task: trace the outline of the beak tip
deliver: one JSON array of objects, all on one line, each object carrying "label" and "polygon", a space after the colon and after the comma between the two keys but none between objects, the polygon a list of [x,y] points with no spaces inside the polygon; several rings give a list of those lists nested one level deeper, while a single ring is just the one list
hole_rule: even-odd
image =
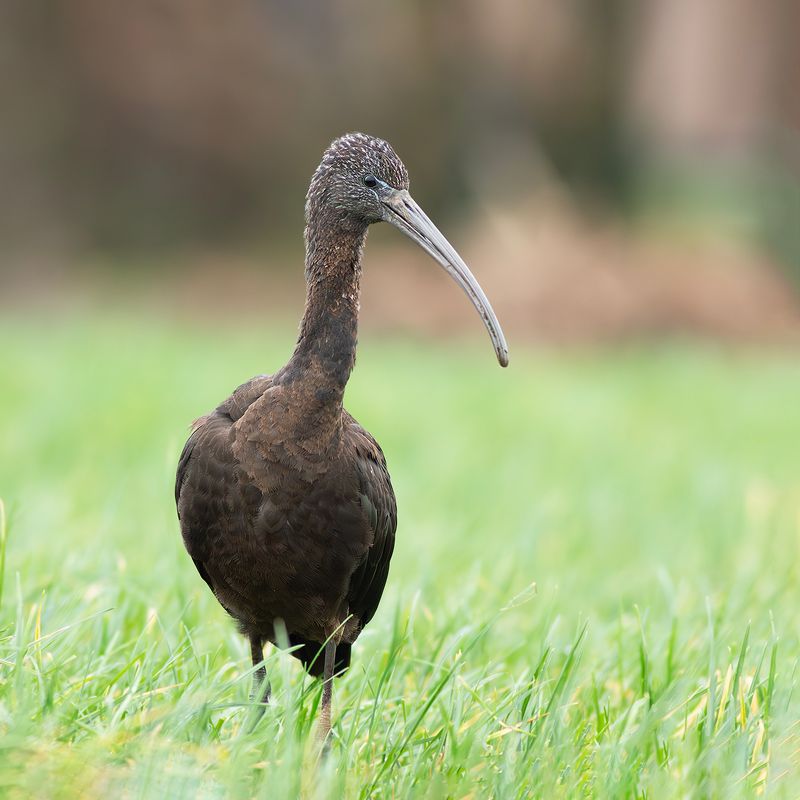
[{"label": "beak tip", "polygon": [[497,354],[499,365],[504,368],[508,367],[509,363],[509,359],[508,352],[504,351]]}]

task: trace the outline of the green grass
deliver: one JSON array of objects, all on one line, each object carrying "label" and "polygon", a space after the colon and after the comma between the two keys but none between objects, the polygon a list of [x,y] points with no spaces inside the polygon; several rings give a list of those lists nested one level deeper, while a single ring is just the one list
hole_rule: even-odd
[{"label": "green grass", "polygon": [[510,370],[499,370],[485,341],[467,347],[379,341],[367,333],[347,398],[348,407],[385,447],[399,502],[398,542],[383,604],[356,647],[353,669],[334,689],[334,744],[327,762],[316,764],[312,746],[319,689],[286,654],[269,652],[274,701],[256,726],[248,699],[250,676],[247,649],[183,552],[171,497],[174,467],[190,421],[213,406],[242,380],[280,365],[291,347],[292,326],[275,331],[227,325],[223,333],[135,318],[92,317],[83,323],[17,317],[0,322],[0,495],[5,500],[0,618],[0,796],[9,798],[178,797],[518,798],[531,797],[795,797],[800,794],[798,660],[800,656],[800,365],[795,357],[683,345],[578,353],[526,353],[514,347]]}]

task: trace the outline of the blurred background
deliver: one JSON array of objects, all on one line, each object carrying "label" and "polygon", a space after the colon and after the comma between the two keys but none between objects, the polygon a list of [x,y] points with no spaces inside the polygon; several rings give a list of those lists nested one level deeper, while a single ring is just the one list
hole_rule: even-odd
[{"label": "blurred background", "polygon": [[[390,140],[410,169],[413,193],[461,251],[485,286],[513,343],[527,341],[588,342],[686,332],[737,341],[797,343],[800,324],[796,291],[800,281],[800,4],[791,0],[611,0],[601,4],[564,0],[522,0],[417,2],[211,0],[72,0],[68,3],[10,0],[0,10],[2,120],[0,140],[0,305],[9,308],[142,304],[155,312],[299,317],[301,309],[303,200],[309,177],[329,141],[347,130],[363,130]],[[363,303],[364,326],[428,334],[482,333],[471,309],[429,260],[392,231],[374,230],[368,251]]]}]

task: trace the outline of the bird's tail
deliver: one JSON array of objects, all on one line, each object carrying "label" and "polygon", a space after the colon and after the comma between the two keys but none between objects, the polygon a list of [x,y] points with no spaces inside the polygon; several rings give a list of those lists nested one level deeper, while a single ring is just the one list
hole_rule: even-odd
[{"label": "bird's tail", "polygon": [[[312,676],[322,678],[324,671],[324,643],[315,642],[295,634],[289,634],[290,645],[296,649],[292,650],[291,655],[300,660],[307,671]],[[339,675],[349,668],[351,657],[351,643],[342,642],[337,645],[336,650],[334,669],[334,674]]]}]

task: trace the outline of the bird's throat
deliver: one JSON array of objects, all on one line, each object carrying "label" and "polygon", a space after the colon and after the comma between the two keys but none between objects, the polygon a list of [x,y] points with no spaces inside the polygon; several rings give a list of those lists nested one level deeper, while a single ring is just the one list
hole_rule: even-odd
[{"label": "bird's throat", "polygon": [[309,413],[320,413],[328,410],[340,413],[345,387],[354,366],[357,340],[361,269],[361,259],[367,228],[350,231],[329,229],[327,235],[316,235],[310,224],[307,233],[306,279],[307,283],[306,305],[295,350],[282,375],[282,383],[293,383],[308,406]]}]

